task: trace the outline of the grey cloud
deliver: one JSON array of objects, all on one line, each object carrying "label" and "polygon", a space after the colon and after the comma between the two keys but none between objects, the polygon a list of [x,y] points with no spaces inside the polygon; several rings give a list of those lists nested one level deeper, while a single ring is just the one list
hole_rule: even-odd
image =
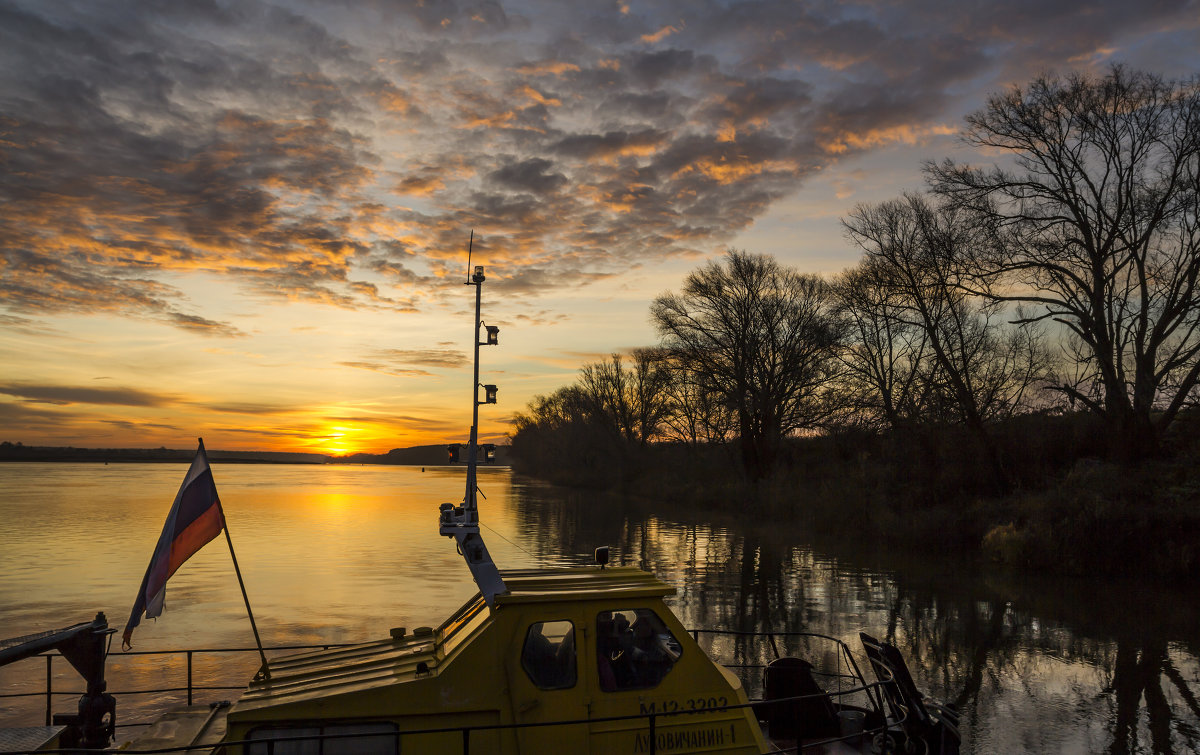
[{"label": "grey cloud", "polygon": [[667,80],[682,78],[698,72],[712,72],[718,67],[715,58],[705,55],[698,55],[691,50],[669,49],[661,51],[638,53],[628,58],[628,65],[632,78],[640,85],[649,89],[655,89],[665,84]]},{"label": "grey cloud", "polygon": [[467,353],[455,348],[438,348],[436,349],[386,349],[373,352],[372,358],[386,360],[394,364],[414,364],[426,367],[454,369],[468,365],[469,361]]},{"label": "grey cloud", "polygon": [[554,193],[563,187],[569,181],[561,172],[550,172],[555,166],[551,161],[535,157],[522,161],[509,163],[491,172],[488,176],[489,180],[502,188],[542,195]]},{"label": "grey cloud", "polygon": [[144,422],[134,422],[123,420],[102,420],[103,423],[112,425],[122,429],[135,431],[149,428],[166,430],[180,432],[184,432],[181,428],[168,424]]},{"label": "grey cloud", "polygon": [[318,436],[314,432],[307,430],[295,429],[275,430],[262,428],[228,427],[215,428],[211,435],[225,435],[236,434],[263,437],[298,439],[311,439]]},{"label": "grey cloud", "polygon": [[339,365],[352,368],[365,370],[398,377],[432,377],[434,374],[426,370],[414,368],[400,368],[377,362],[361,361],[345,361],[336,363]]},{"label": "grey cloud", "polygon": [[297,411],[298,407],[283,405],[264,404],[252,402],[227,402],[216,404],[201,402],[191,402],[196,406],[202,407],[212,412],[251,415],[269,416],[289,414]]},{"label": "grey cloud", "polygon": [[620,154],[624,151],[641,149],[650,150],[660,147],[670,139],[670,133],[652,128],[643,128],[633,132],[625,131],[610,131],[603,134],[595,134],[579,133],[566,135],[550,147],[555,153],[584,160],[607,157]]},{"label": "grey cloud", "polygon": [[362,360],[338,362],[339,365],[353,368],[366,370],[399,377],[431,377],[435,375],[424,368],[443,369],[457,369],[469,364],[467,353],[455,348],[432,348],[430,349],[391,349],[375,350]]},{"label": "grey cloud", "polygon": [[377,0],[370,4],[386,15],[409,19],[418,23],[424,31],[442,34],[458,33],[462,31],[497,32],[509,27],[510,19],[502,4],[489,0],[478,2],[456,2],[452,0]]},{"label": "grey cloud", "polygon": [[46,409],[44,405],[22,402],[0,401],[0,426],[4,427],[6,432],[12,434],[2,440],[16,441],[21,439],[14,433],[41,430],[57,431],[61,429],[63,414],[60,410]]},{"label": "grey cloud", "polygon": [[654,122],[658,128],[677,128],[683,121],[682,113],[692,106],[692,98],[659,90],[651,92],[627,91],[614,91],[609,93],[599,108],[600,112],[625,114],[629,117],[642,122]]},{"label": "grey cloud", "polygon": [[727,117],[740,124],[753,122],[782,116],[785,125],[794,123],[797,115],[806,113],[812,105],[812,87],[808,82],[792,79],[783,79],[775,77],[756,77],[737,80],[725,97],[700,111],[714,121]]},{"label": "grey cloud", "polygon": [[509,294],[535,295],[547,293],[551,291],[577,287],[612,277],[612,274],[593,272],[580,272],[577,266],[568,261],[555,267],[539,268],[530,267],[520,269],[512,275],[496,282],[496,290]]},{"label": "grey cloud", "polygon": [[519,312],[513,316],[513,319],[526,324],[535,325],[551,325],[569,321],[571,317],[564,313],[558,313],[547,310],[542,310],[535,312]]},{"label": "grey cloud", "polygon": [[396,422],[412,428],[417,428],[428,431],[440,431],[446,433],[455,433],[464,432],[463,428],[461,423],[438,418],[425,417],[409,415],[402,415],[395,418]]},{"label": "grey cloud", "polygon": [[35,402],[62,405],[80,404],[129,406],[138,407],[157,407],[177,403],[177,397],[129,388],[102,388],[56,385],[36,385],[15,383],[0,385],[0,393]]},{"label": "grey cloud", "polygon": [[173,323],[183,328],[206,335],[215,335],[227,337],[236,337],[245,336],[243,332],[230,324],[212,320],[196,315],[191,315],[178,312],[168,312],[167,317]]}]

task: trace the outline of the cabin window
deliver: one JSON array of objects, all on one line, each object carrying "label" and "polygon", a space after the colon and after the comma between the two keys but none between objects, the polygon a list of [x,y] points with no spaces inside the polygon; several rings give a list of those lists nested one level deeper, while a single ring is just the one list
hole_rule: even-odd
[{"label": "cabin window", "polygon": [[681,655],[681,645],[665,625],[653,611],[641,608],[600,612],[597,621],[598,672],[602,691],[616,691],[653,688],[657,686],[667,674]]},{"label": "cabin window", "polygon": [[246,746],[246,755],[396,755],[399,751],[398,726],[392,723],[373,722],[336,724],[302,727],[262,727],[252,730],[247,738],[256,741]]},{"label": "cabin window", "polygon": [[545,690],[564,689],[575,686],[577,677],[574,629],[572,621],[537,622],[531,625],[527,633],[521,657],[522,666],[531,681],[538,687]]}]

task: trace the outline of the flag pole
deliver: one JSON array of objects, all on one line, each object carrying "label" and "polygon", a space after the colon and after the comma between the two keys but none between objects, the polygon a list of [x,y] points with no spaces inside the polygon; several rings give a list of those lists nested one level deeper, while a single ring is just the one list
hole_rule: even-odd
[{"label": "flag pole", "polygon": [[[235,571],[244,600],[255,639],[262,663],[261,672],[266,679],[270,679],[269,667],[260,637],[250,605],[236,556],[229,533],[227,521],[224,530],[226,538],[230,551]],[[222,519],[224,515],[222,508]]]},{"label": "flag pole", "polygon": [[[241,592],[244,600],[259,654],[262,662],[261,673],[265,679],[270,679],[270,672],[268,663],[248,598],[229,531],[228,524],[218,497],[217,504],[221,511],[224,532]],[[205,458],[207,463],[207,456],[203,448],[203,439],[199,439],[201,449],[205,454]]]}]

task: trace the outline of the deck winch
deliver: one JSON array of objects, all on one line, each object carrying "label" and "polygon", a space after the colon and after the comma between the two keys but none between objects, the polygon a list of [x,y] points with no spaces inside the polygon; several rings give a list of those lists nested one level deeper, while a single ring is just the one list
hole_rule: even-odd
[{"label": "deck winch", "polygon": [[117,630],[109,628],[104,612],[100,612],[92,622],[78,624],[61,629],[0,641],[0,666],[51,651],[58,651],[86,681],[86,690],[79,700],[76,714],[53,714],[53,725],[67,727],[60,740],[61,746],[97,749],[106,747],[113,739],[115,732],[115,698],[106,692],[107,686],[104,676],[108,639]]}]

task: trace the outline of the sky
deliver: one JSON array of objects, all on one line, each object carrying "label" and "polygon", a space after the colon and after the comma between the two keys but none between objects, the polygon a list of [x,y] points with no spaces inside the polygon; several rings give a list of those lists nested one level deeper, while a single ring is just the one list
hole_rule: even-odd
[{"label": "sky", "polygon": [[859,202],[880,202],[922,185],[921,161],[946,157],[979,164],[999,157],[970,152],[958,137],[964,118],[993,94],[1043,73],[1104,72],[1117,63],[1177,78],[1200,75],[1200,4],[1197,0],[756,2],[555,0],[551,2],[216,0],[188,1],[0,0],[0,440],[36,445],[188,448],[202,435],[208,448],[347,453],[465,440],[471,420],[474,288],[466,285],[468,238],[474,232],[473,264],[485,266],[482,320],[500,328],[500,346],[482,348],[481,382],[498,385],[498,404],[480,409],[480,436],[499,442],[531,398],[573,382],[582,364],[657,341],[648,313],[653,297],[678,288],[689,271],[733,248],[770,255],[801,271],[833,275],[860,256],[843,235],[839,221]]}]

